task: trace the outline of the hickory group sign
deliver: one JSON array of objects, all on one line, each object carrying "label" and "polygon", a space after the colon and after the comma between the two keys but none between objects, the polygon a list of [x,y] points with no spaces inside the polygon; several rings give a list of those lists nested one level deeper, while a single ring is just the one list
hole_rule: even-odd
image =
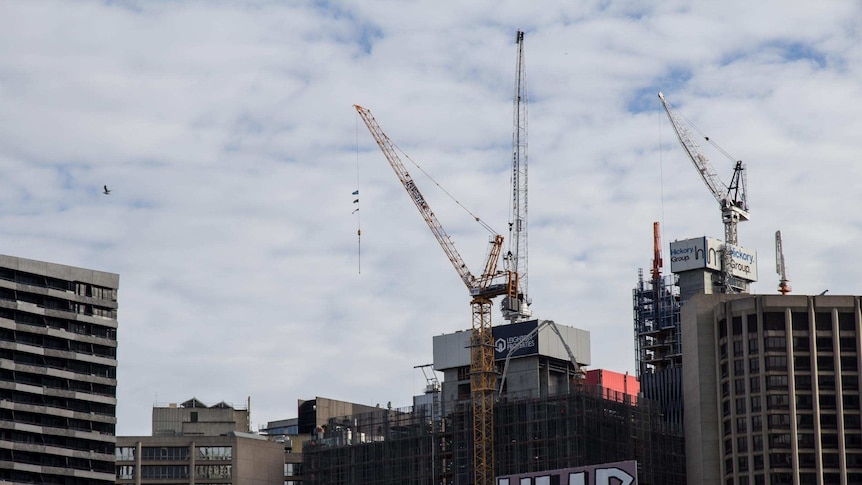
[{"label": "hickory group sign", "polygon": [[[671,273],[676,273],[698,269],[708,269],[716,271],[722,271],[722,261],[721,252],[724,245],[720,240],[708,237],[701,237],[671,242],[670,247]],[[728,245],[731,253],[731,275],[749,281],[757,281],[757,263],[756,252],[738,246]]]}]

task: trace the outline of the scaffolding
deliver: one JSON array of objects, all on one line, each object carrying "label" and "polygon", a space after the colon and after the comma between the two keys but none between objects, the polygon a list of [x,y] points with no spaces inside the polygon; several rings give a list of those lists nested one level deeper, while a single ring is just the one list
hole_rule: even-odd
[{"label": "scaffolding", "polygon": [[[546,397],[514,398],[504,396],[495,403],[495,476],[631,460],[638,461],[639,484],[644,485],[673,485],[686,483],[682,433],[661,418],[655,403],[595,386],[580,386],[565,393]],[[303,448],[304,484],[309,485],[344,485],[358,483],[366,485],[451,485],[472,483],[472,414],[469,399],[457,403],[438,418],[434,418],[429,405],[334,419]]]},{"label": "scaffolding", "polygon": [[644,397],[658,403],[660,410],[666,421],[681,428],[683,421],[682,390],[682,358],[680,316],[680,298],[677,274],[656,277],[648,281],[644,279],[643,269],[639,269],[637,286],[633,291],[636,362],[641,392]]}]

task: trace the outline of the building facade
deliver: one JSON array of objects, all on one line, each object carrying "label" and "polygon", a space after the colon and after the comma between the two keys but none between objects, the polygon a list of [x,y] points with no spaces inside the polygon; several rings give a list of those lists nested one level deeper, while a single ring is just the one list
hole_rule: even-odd
[{"label": "building facade", "polygon": [[250,406],[236,407],[223,401],[212,405],[208,405],[193,397],[185,402],[154,406],[152,413],[152,436],[117,436],[116,457],[116,484],[131,484],[192,485],[197,484],[284,485],[287,468],[284,442],[250,432]]},{"label": "building facade", "polygon": [[116,274],[8,256],[0,256],[0,393],[4,396],[0,403],[0,482],[77,485],[114,483],[114,458],[116,415],[117,292],[120,277]]},{"label": "building facade", "polygon": [[862,413],[860,406],[862,354],[862,322],[859,296],[752,295],[696,295],[682,307],[686,458],[689,483],[710,484],[828,484],[845,485],[862,483]]},{"label": "building facade", "polygon": [[239,432],[231,432],[220,436],[162,436],[118,437],[116,451],[116,484],[143,484],[182,485],[209,484],[260,485],[282,485],[284,481],[284,452],[281,444],[256,434]]}]

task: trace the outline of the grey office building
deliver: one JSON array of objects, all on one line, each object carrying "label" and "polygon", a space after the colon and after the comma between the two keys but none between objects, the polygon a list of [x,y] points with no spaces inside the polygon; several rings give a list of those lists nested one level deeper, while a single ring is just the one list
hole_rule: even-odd
[{"label": "grey office building", "polygon": [[707,484],[744,484],[759,485],[792,484],[845,485],[862,483],[862,408],[860,402],[862,355],[862,296],[750,295],[700,294],[691,298],[682,307],[681,316],[683,355],[684,418],[688,483]]},{"label": "grey office building", "polygon": [[117,274],[0,255],[0,416],[0,482],[77,485],[90,484],[113,484],[115,480],[116,368],[117,293],[119,278]]}]

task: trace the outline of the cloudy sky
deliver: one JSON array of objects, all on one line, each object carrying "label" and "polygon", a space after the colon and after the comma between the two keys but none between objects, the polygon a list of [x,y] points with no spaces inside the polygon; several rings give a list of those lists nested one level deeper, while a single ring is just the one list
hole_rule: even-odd
[{"label": "cloudy sky", "polygon": [[[780,229],[794,294],[861,294],[862,194],[862,13],[856,1],[658,1],[503,2],[309,1],[0,1],[0,252],[4,254],[120,273],[118,435],[149,434],[152,403],[179,402],[194,396],[207,403],[251,401],[254,427],[296,415],[296,400],[321,396],[369,404],[409,405],[426,381],[416,366],[431,362],[431,336],[470,328],[469,298],[463,285],[352,106],[367,106],[393,141],[457,200],[505,236],[509,215],[516,30],[524,30],[529,108],[529,288],[535,316],[591,331],[593,367],[635,373],[631,294],[640,268],[650,268],[653,221],[661,221],[663,241],[724,235],[718,206],[681,148],[655,94],[659,92],[734,159],[702,143],[718,174],[728,182],[736,158],[746,162],[752,220],[739,226],[740,245],[758,252],[760,276],[755,293],[776,293],[774,233]],[[474,273],[480,272],[490,234],[411,164],[417,183]]]}]

